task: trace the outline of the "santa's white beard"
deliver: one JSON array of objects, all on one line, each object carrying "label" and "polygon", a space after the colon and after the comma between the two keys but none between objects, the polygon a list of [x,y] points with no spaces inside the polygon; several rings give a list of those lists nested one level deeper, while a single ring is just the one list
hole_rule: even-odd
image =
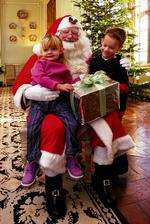
[{"label": "santa's white beard", "polygon": [[85,57],[86,59],[90,59],[89,58],[91,55],[92,54],[90,41],[89,40],[86,36],[82,36],[78,41],[73,42],[63,41],[63,46],[65,50],[69,55],[69,51],[75,51],[73,50],[77,51],[75,50],[79,51],[79,48],[82,53],[82,57]]},{"label": "santa's white beard", "polygon": [[88,73],[88,69],[87,60],[90,58],[91,54],[90,43],[88,38],[84,36],[85,37],[80,38],[78,41],[74,42],[69,42],[63,41],[63,46],[65,50],[64,52],[65,62],[68,66],[74,78],[76,78],[80,76],[78,75],[86,74]]},{"label": "santa's white beard", "polygon": [[63,46],[66,52],[67,51],[71,51],[75,49],[75,42],[71,42],[63,41]]}]

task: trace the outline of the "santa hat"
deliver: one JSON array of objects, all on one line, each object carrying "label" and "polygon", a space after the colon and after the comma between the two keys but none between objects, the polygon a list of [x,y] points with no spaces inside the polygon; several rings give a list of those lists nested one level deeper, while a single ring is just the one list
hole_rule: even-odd
[{"label": "santa hat", "polygon": [[[49,28],[46,34],[46,35],[50,34],[55,35],[55,34],[59,34],[59,31],[72,27],[76,27],[80,29],[82,29],[82,27],[77,18],[70,15],[66,15],[66,16],[61,17],[55,20],[51,26]],[[40,55],[41,51],[41,45],[40,43],[33,45],[33,53],[36,53],[34,54]]]},{"label": "santa hat", "polygon": [[77,18],[70,15],[65,15],[67,16],[64,16],[55,20],[48,30],[47,33],[47,34],[51,34],[54,35],[58,33],[60,31],[64,29],[66,29],[72,27],[82,28],[82,27]]}]

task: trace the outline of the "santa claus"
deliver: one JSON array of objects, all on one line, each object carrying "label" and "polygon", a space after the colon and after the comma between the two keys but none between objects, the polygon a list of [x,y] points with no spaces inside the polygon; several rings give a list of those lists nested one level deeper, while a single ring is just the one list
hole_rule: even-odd
[{"label": "santa claus", "polygon": [[[41,133],[40,146],[42,154],[39,163],[44,168],[46,177],[45,187],[47,202],[47,209],[50,215],[54,215],[58,217],[64,216],[66,212],[66,198],[63,190],[62,181],[62,175],[65,171],[65,129],[61,120],[57,117],[49,113],[42,122]],[[114,159],[115,156],[123,153],[134,146],[133,142],[130,136],[126,134],[119,119],[117,112],[113,112],[102,119],[99,119],[91,124],[91,125],[95,131],[91,131],[91,142],[94,152],[93,160],[95,164],[95,172],[93,181],[99,185],[100,193],[101,198],[106,205],[110,202],[109,192],[112,176],[112,170],[115,170],[114,165],[116,162]],[[70,70],[72,75],[75,78],[85,74],[88,72],[88,66],[87,62],[91,55],[90,43],[89,40],[82,29],[81,25],[77,19],[68,15],[56,20],[47,32],[49,34],[57,34],[62,39],[63,43],[66,62]],[[35,54],[31,56],[22,69],[17,78],[12,89],[16,106],[26,109],[29,105],[29,100],[52,100],[58,97],[59,93],[37,86],[32,87],[30,83],[31,81],[31,69],[38,58],[38,55],[40,51],[40,44],[34,50]],[[35,179],[37,168],[37,163],[34,161],[25,165],[24,177],[26,177],[27,183],[32,183]],[[96,133],[97,128],[102,130],[98,137]]]}]

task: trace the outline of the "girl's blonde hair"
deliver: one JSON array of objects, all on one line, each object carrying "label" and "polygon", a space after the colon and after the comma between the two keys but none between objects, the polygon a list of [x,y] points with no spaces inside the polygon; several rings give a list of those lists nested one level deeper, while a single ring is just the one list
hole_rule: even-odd
[{"label": "girl's blonde hair", "polygon": [[47,50],[51,48],[54,49],[58,49],[56,50],[60,51],[60,58],[64,59],[62,58],[64,57],[63,54],[63,50],[62,52],[63,48],[63,45],[61,40],[58,36],[54,35],[49,35],[45,36],[41,42],[42,48],[42,52],[41,52],[43,56],[43,53],[47,51]]}]

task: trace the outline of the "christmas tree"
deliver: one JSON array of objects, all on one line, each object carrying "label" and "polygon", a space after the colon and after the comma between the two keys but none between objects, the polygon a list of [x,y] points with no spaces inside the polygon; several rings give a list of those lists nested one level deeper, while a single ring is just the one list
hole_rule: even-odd
[{"label": "christmas tree", "polygon": [[133,4],[133,0],[97,0],[93,1],[89,0],[77,0],[79,1],[74,1],[75,6],[79,7],[80,9],[83,13],[81,13],[81,22],[83,26],[83,28],[86,32],[92,43],[92,47],[94,52],[98,50],[100,45],[100,40],[103,36],[104,33],[107,28],[114,27],[118,27],[125,28],[128,34],[128,38],[125,45],[126,51],[130,53],[131,49],[133,49],[133,39],[135,35],[133,33],[133,22],[132,18]]},{"label": "christmas tree", "polygon": [[[134,53],[137,45],[134,42],[135,35],[134,24],[134,13],[135,5],[134,7],[135,0],[93,0],[95,1],[89,0],[77,0],[73,1],[75,6],[79,7],[81,12],[81,22],[84,30],[86,31],[87,35],[91,41],[93,50],[96,53],[99,49],[101,41],[106,29],[112,27],[120,27],[125,29],[127,33],[127,39],[121,52],[126,56],[130,57],[130,61],[132,62],[132,66],[129,72],[129,75],[134,76],[140,76],[145,71],[149,71],[149,68],[144,69],[139,66],[137,67],[141,70],[139,74],[139,70],[135,69],[137,66],[134,59]],[[149,94],[148,90],[150,85],[150,82],[146,82],[139,85],[139,84],[130,83],[130,92],[129,90],[130,95],[137,98],[141,100],[149,100]]]}]

